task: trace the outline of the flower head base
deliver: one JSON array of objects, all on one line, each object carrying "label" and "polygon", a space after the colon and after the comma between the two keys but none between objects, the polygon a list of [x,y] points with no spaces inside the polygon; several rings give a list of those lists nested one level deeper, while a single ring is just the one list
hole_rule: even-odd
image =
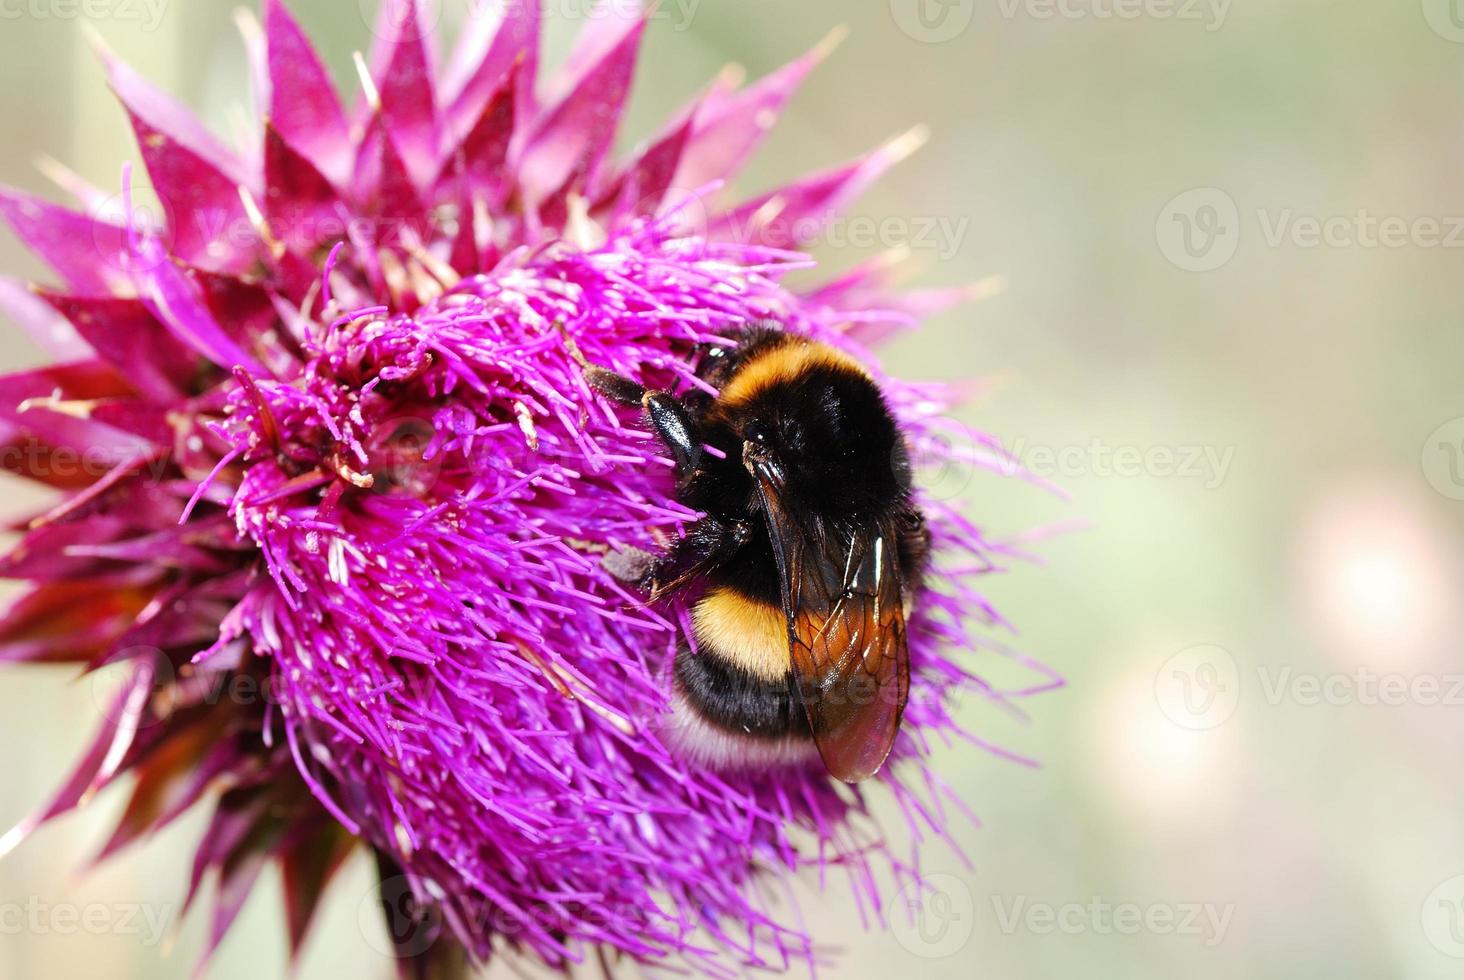
[{"label": "flower head base", "polygon": [[[4,659],[133,665],[93,751],[40,820],[69,809],[125,771],[138,776],[132,804],[108,852],[181,813],[221,777],[227,786],[197,860],[193,889],[211,867],[221,874],[216,943],[267,859],[285,868],[293,940],[302,937],[317,895],[356,837],[367,842],[474,955],[512,949],[564,966],[603,946],[648,962],[679,956],[710,972],[736,962],[779,968],[814,955],[811,940],[757,890],[761,877],[810,865],[842,865],[878,917],[871,861],[916,876],[918,864],[887,853],[860,796],[814,768],[715,773],[676,755],[662,729],[671,659],[687,624],[684,608],[652,606],[607,569],[622,555],[660,549],[696,516],[674,502],[669,462],[636,417],[594,395],[581,377],[585,360],[676,389],[695,385],[696,350],[764,318],[869,358],[862,345],[965,293],[888,295],[878,262],[801,294],[783,284],[788,272],[808,266],[794,230],[823,218],[911,147],[903,138],[863,159],[735,207],[719,204],[719,183],[737,170],[822,49],[744,90],[722,79],[628,162],[608,158],[645,20],[638,10],[593,19],[552,99],[537,97],[537,5],[510,4],[493,30],[473,23],[448,71],[435,72],[414,2],[388,3],[365,73],[367,95],[355,111],[343,109],[298,27],[275,0],[266,0],[262,32],[247,31],[269,113],[258,148],[234,153],[109,57],[113,84],[131,116],[166,222],[145,225],[126,193],[119,223],[0,191],[0,213],[61,275],[64,291],[0,289],[9,310],[72,361],[0,380],[7,439],[38,447],[17,470],[74,492],[33,524],[0,571],[37,583],[0,626]],[[948,505],[927,499],[938,570],[911,626],[913,681],[903,734],[880,781],[897,798],[917,835],[945,836],[946,793],[921,762],[933,741],[961,736],[949,708],[961,690],[1003,700],[1055,684],[998,693],[960,662],[974,622],[1000,622],[973,587],[1002,553]],[[886,391],[919,455],[940,452],[942,393],[887,379]],[[87,449],[106,464],[99,480],[57,474],[57,453]],[[267,688],[268,698],[214,697],[243,678]]]}]

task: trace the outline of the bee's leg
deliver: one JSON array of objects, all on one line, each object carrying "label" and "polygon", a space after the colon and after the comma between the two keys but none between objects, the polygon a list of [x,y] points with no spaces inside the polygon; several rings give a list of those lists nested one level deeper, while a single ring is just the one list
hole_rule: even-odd
[{"label": "bee's leg", "polygon": [[644,406],[652,425],[671,454],[679,476],[683,476],[700,467],[703,461],[703,450],[695,435],[695,428],[689,413],[678,398],[666,391],[647,391],[643,386],[631,379],[599,367],[588,365],[584,371],[585,380],[596,390],[621,404]]},{"label": "bee's leg", "polygon": [[653,599],[658,599],[688,583],[710,568],[730,558],[752,537],[751,526],[744,520],[725,520],[712,515],[707,515],[690,525],[683,536],[646,572],[641,584],[652,593]]},{"label": "bee's leg", "polygon": [[642,401],[651,422],[663,442],[671,453],[678,477],[702,468],[704,450],[695,435],[695,427],[684,405],[670,393],[657,391],[646,393]]},{"label": "bee's leg", "polygon": [[641,405],[646,395],[646,389],[634,380],[606,369],[585,363],[583,367],[584,378],[591,387],[602,394],[617,402],[628,405]]}]

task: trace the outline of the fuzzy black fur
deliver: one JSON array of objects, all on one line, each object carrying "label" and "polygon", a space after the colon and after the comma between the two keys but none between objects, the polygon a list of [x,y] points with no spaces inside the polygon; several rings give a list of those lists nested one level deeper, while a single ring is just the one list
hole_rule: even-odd
[{"label": "fuzzy black fur", "polygon": [[[753,441],[779,461],[785,476],[783,506],[807,540],[827,542],[829,553],[838,553],[858,528],[895,527],[900,569],[907,587],[913,589],[924,571],[929,536],[910,500],[910,467],[905,443],[878,387],[858,369],[832,361],[805,367],[797,375],[768,385],[746,403],[732,405],[698,393],[668,407],[665,392],[645,395],[648,410],[661,398],[662,411],[649,411],[651,421],[681,463],[686,451],[687,426],[692,443],[714,446],[725,458],[699,451],[694,465],[678,465],[678,496],[687,505],[705,513],[649,574],[650,583],[661,595],[699,580],[732,590],[758,602],[776,606],[782,603],[780,580],[769,529],[743,456],[744,442]],[[792,669],[780,683],[761,680],[704,641],[697,656],[683,649],[675,662],[676,685],[705,722],[729,732],[765,739],[812,736]],[[765,326],[743,332],[735,348],[709,353],[701,376],[721,389],[747,366],[788,346],[810,342]]]}]

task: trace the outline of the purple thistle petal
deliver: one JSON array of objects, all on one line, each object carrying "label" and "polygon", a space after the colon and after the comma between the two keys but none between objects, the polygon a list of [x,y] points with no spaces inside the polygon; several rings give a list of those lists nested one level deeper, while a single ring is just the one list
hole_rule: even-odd
[{"label": "purple thistle petal", "polygon": [[240,230],[248,227],[248,217],[240,197],[240,186],[163,132],[152,128],[142,117],[131,115],[132,123],[145,165],[168,220],[166,233],[170,238],[170,248],[185,261],[224,271],[240,271],[255,261],[255,238],[246,235],[247,246],[239,247]]},{"label": "purple thistle petal", "polygon": [[283,254],[271,282],[267,284],[199,269],[184,270],[197,287],[210,314],[232,341],[259,358],[272,375],[288,378],[298,371],[298,346],[295,337],[281,327],[275,300],[277,292],[298,303],[319,281],[299,266],[303,263],[293,250]]},{"label": "purple thistle petal", "polygon": [[602,195],[602,203],[614,202],[616,212],[622,215],[643,215],[656,213],[668,190],[672,188],[693,133],[694,120],[689,113],[679,127],[653,143],[634,159],[622,175]]},{"label": "purple thistle petal", "polygon": [[223,330],[205,304],[198,286],[170,259],[153,253],[152,268],[140,277],[143,301],[156,319],[179,340],[220,367],[229,368],[239,366],[255,373],[264,373],[264,368]]},{"label": "purple thistle petal", "polygon": [[400,231],[395,222],[422,224],[429,216],[405,160],[380,115],[372,118],[357,161],[355,194],[362,211],[387,220],[378,223],[370,232],[372,242],[378,244],[395,242]]},{"label": "purple thistle petal", "polygon": [[709,227],[709,234],[780,250],[795,250],[804,246],[855,197],[892,166],[904,159],[925,141],[923,130],[912,130],[854,161],[759,196],[729,211]]},{"label": "purple thistle petal", "polygon": [[145,304],[139,300],[107,297],[87,297],[44,292],[39,295],[50,307],[68,320],[78,334],[96,353],[115,367],[143,394],[164,402],[183,394],[197,374],[197,358],[156,320]]},{"label": "purple thistle petal", "polygon": [[[243,168],[236,154],[199,123],[190,110],[174,97],[154,87],[99,43],[94,45],[98,57],[102,60],[111,87],[136,125],[139,120],[150,134],[155,134],[186,149],[189,154],[197,158],[205,169],[215,172],[232,187],[245,186],[254,187],[256,182]],[[143,134],[139,132],[139,141],[143,141]]]},{"label": "purple thistle petal", "polygon": [[71,546],[115,540],[127,530],[126,519],[115,515],[95,514],[62,524],[47,524],[28,531],[10,551],[0,557],[0,576],[29,579],[38,582],[53,582],[91,578],[132,586],[156,579],[156,572],[143,573],[131,567],[72,553]]},{"label": "purple thistle petal", "polygon": [[674,185],[684,188],[698,188],[717,180],[726,180],[739,173],[776,123],[784,107],[811,71],[829,55],[846,33],[840,29],[832,33],[811,51],[738,93],[721,96],[717,92],[696,114],[694,136],[687,146],[674,179]]},{"label": "purple thistle petal", "polygon": [[463,134],[480,119],[488,102],[497,92],[510,72],[516,71],[520,81],[516,114],[525,118],[535,109],[534,90],[537,73],[541,12],[539,3],[526,0],[509,0],[500,6],[504,15],[497,22],[482,16],[470,17],[444,78],[442,89],[449,130],[454,134]]},{"label": "purple thistle petal", "polygon": [[58,582],[37,587],[13,602],[0,618],[0,662],[88,663],[95,658],[124,632],[146,603],[147,593],[141,590],[121,592],[112,587],[86,581]]},{"label": "purple thistle petal", "polygon": [[[402,8],[399,14],[389,17],[393,33],[385,50],[390,53],[385,66],[377,76],[381,119],[417,185],[425,184],[437,168],[439,132],[434,86],[435,82],[421,28],[421,14],[417,0],[393,0]],[[393,4],[383,3],[383,11],[387,11]]]},{"label": "purple thistle petal", "polygon": [[249,223],[240,194],[241,188],[255,192],[258,178],[245,172],[243,163],[199,124],[181,104],[157,91],[104,49],[99,49],[113,89],[128,114],[154,190],[164,209],[171,250],[186,261],[225,271],[241,270],[254,260],[256,241],[239,233]]},{"label": "purple thistle petal", "polygon": [[352,161],[352,150],[347,119],[333,83],[310,42],[281,0],[263,0],[263,17],[270,82],[269,122],[294,147],[337,185],[348,184]]},{"label": "purple thistle petal", "polygon": [[0,214],[28,248],[52,266],[69,288],[88,294],[126,293],[130,290],[129,257],[126,231],[115,224],[48,203],[17,190],[0,185]]},{"label": "purple thistle petal", "polygon": [[281,849],[280,862],[292,963],[297,962],[314,915],[331,879],[354,850],[357,842],[339,827],[322,821],[318,827],[297,828],[288,844]]},{"label": "purple thistle petal", "polygon": [[231,771],[243,760],[242,751],[231,741],[215,741],[220,734],[212,725],[198,725],[167,743],[153,757],[134,766],[137,777],[131,796],[115,831],[92,861],[96,865],[115,855],[146,836],[161,830],[201,799],[214,779]]},{"label": "purple thistle petal", "polygon": [[147,660],[139,663],[104,713],[106,720],[78,765],[47,806],[0,837],[0,856],[6,854],[26,838],[39,825],[76,807],[115,773],[136,734],[153,686],[154,665]]},{"label": "purple thistle petal", "polygon": [[131,387],[109,366],[93,360],[0,376],[0,416],[54,446],[63,446],[90,453],[87,463],[105,469],[148,453],[151,447],[148,442],[99,422],[88,416],[87,407],[95,399],[130,395]]},{"label": "purple thistle petal", "polygon": [[266,123],[264,137],[264,164],[266,180],[263,208],[271,234],[288,249],[308,252],[319,246],[344,226],[349,214],[343,207],[337,189],[306,157],[293,149],[273,125]]},{"label": "purple thistle petal", "polygon": [[572,60],[573,74],[565,79],[563,96],[546,108],[528,136],[517,166],[525,199],[532,207],[542,206],[550,196],[565,189],[587,184],[594,176],[611,145],[624,108],[645,23],[643,12],[637,10],[634,16],[599,16],[586,27]]},{"label": "purple thistle petal", "polygon": [[41,297],[38,290],[15,278],[0,276],[0,311],[9,317],[52,357],[58,360],[72,360],[84,357],[92,351],[67,319]]},{"label": "purple thistle petal", "polygon": [[484,105],[481,115],[449,157],[449,166],[464,180],[470,193],[479,194],[492,206],[500,206],[512,188],[511,172],[507,167],[510,145],[515,129],[518,86],[523,82],[523,66],[517,64],[504,78],[502,84]]}]

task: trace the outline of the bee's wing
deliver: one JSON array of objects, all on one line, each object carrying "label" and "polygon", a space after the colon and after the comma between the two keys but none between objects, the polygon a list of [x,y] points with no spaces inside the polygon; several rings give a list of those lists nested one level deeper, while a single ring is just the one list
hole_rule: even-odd
[{"label": "bee's wing", "polygon": [[845,782],[858,782],[876,773],[891,751],[907,699],[909,683],[908,652],[897,547],[898,536],[893,527],[878,526],[854,534],[849,543],[816,545],[788,526],[770,528],[779,560],[784,609],[788,618],[792,662],[800,693],[821,757],[830,773]]}]

